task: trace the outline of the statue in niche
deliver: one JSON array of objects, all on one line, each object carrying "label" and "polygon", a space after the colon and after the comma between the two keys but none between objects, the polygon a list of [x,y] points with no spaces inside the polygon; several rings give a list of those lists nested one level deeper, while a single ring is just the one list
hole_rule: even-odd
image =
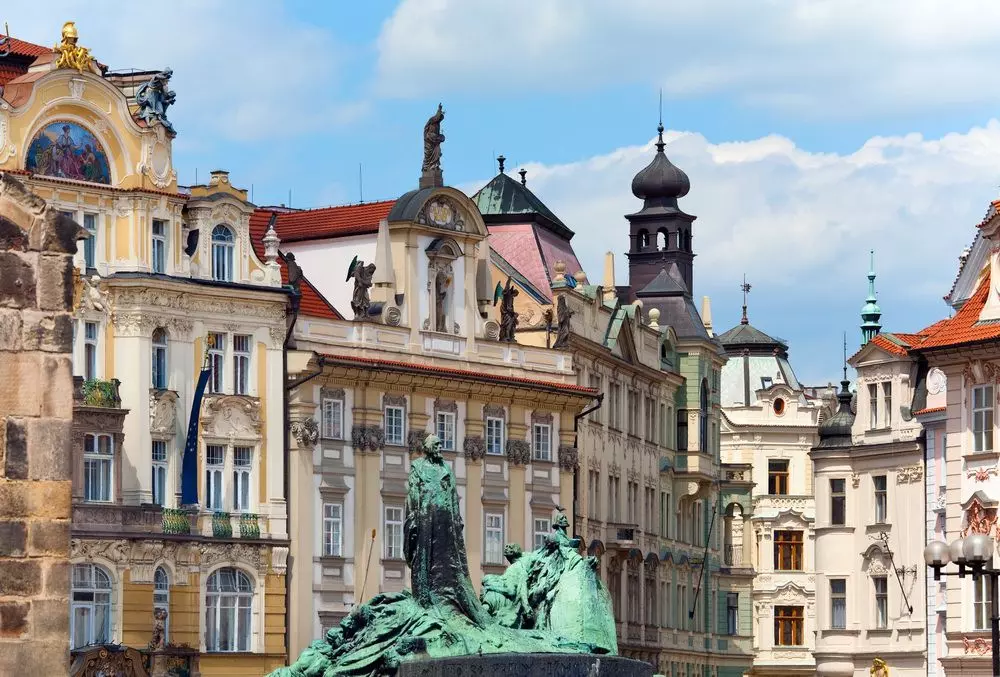
[{"label": "statue in niche", "polygon": [[176,133],[166,116],[166,109],[176,101],[176,94],[171,90],[167,89],[167,84],[172,75],[172,70],[168,69],[155,74],[149,81],[138,88],[135,97],[139,107],[136,116],[150,125],[155,121],[159,121],[169,133]]},{"label": "statue in niche", "polygon": [[444,118],[444,112],[440,102],[436,112],[425,124],[424,133],[424,158],[422,168],[424,172],[436,172],[441,170],[441,145],[444,141],[445,137],[441,132],[441,123]]},{"label": "statue in niche", "polygon": [[448,316],[446,303],[452,280],[450,275],[445,271],[440,271],[436,273],[434,289],[435,294],[434,298],[435,304],[435,331],[448,333]]},{"label": "statue in niche", "polygon": [[354,277],[354,288],[351,306],[355,314],[355,319],[367,319],[368,311],[371,304],[369,291],[373,284],[372,280],[376,267],[374,263],[366,264],[355,255],[347,275],[347,281]]},{"label": "statue in niche", "polygon": [[564,295],[559,295],[557,303],[557,335],[552,347],[556,349],[568,347],[571,328],[570,327],[570,320],[575,311],[571,311],[568,307]]},{"label": "statue in niche", "polygon": [[519,292],[512,284],[511,278],[509,278],[504,289],[503,288],[500,312],[500,335],[499,340],[506,342],[515,342],[515,334],[518,322],[518,317],[514,307],[514,301]]}]

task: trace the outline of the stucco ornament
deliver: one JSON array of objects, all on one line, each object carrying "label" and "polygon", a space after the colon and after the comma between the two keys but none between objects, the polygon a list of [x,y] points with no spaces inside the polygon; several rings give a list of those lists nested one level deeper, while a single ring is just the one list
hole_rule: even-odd
[{"label": "stucco ornament", "polygon": [[927,388],[929,394],[939,394],[944,391],[946,384],[946,377],[942,370],[936,367],[929,370],[927,378]]},{"label": "stucco ornament", "polygon": [[178,395],[174,392],[169,390],[150,390],[150,432],[156,435],[171,436],[176,433],[176,416]]},{"label": "stucco ornament", "polygon": [[990,537],[997,521],[996,509],[989,509],[985,508],[978,498],[974,498],[966,512],[966,523],[961,532],[961,537],[964,538],[970,534],[982,534]]},{"label": "stucco ornament", "polygon": [[223,438],[259,438],[261,432],[260,401],[246,396],[232,395],[210,395],[205,398],[202,416],[202,423],[205,436]]},{"label": "stucco ornament", "polygon": [[307,449],[312,447],[319,439],[319,428],[315,419],[311,418],[303,419],[305,420],[293,422],[291,426],[291,431],[295,437],[299,446]]}]

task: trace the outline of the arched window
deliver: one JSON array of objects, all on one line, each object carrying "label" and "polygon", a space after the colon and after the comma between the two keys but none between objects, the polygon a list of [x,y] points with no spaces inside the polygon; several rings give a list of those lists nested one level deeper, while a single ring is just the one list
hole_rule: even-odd
[{"label": "arched window", "polygon": [[206,631],[205,642],[207,651],[224,652],[250,651],[253,592],[253,583],[247,574],[235,568],[224,568],[216,571],[209,577],[207,584],[206,615]]},{"label": "arched window", "polygon": [[73,566],[71,585],[71,639],[72,649],[95,644],[107,643],[111,641],[112,602],[112,588],[110,575],[101,566],[90,564],[77,564]]},{"label": "arched window", "polygon": [[234,238],[232,231],[224,225],[217,225],[212,232],[212,276],[214,280],[229,282],[233,280]]},{"label": "arched window", "polygon": [[692,242],[691,235],[690,231],[684,231],[684,250],[690,252],[692,247]]},{"label": "arched window", "polygon": [[161,609],[168,614],[164,626],[164,642],[168,640],[169,622],[170,619],[169,614],[170,610],[169,605],[170,588],[168,575],[163,567],[159,567],[155,570],[154,577],[154,586],[153,603],[154,611]]},{"label": "arched window", "polygon": [[707,379],[703,379],[701,388],[699,421],[699,450],[703,453],[709,453],[709,441],[708,437],[709,423],[709,388]]},{"label": "arched window", "polygon": [[639,251],[644,251],[648,248],[649,244],[649,231],[643,229],[638,232],[638,247]]},{"label": "arched window", "polygon": [[669,249],[669,240],[670,236],[669,232],[665,229],[660,229],[657,233],[657,250],[663,251]]},{"label": "arched window", "polygon": [[166,331],[161,328],[157,328],[152,335],[152,353],[151,357],[152,367],[151,371],[152,375],[152,387],[160,390],[168,388],[167,361],[167,338]]}]

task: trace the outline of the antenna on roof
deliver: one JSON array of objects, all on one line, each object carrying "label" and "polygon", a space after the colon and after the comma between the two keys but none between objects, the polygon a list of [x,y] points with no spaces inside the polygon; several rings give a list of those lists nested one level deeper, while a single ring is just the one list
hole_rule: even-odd
[{"label": "antenna on roof", "polygon": [[363,204],[364,201],[363,196],[363,168],[362,163],[359,162],[359,204]]},{"label": "antenna on roof", "polygon": [[198,185],[198,170],[196,166],[195,173],[195,185]]},{"label": "antenna on roof", "polygon": [[288,207],[291,208],[292,206],[292,189],[290,188],[288,192]]},{"label": "antenna on roof", "polygon": [[659,124],[662,125],[662,86],[659,91]]},{"label": "antenna on roof", "polygon": [[253,203],[254,197],[254,186],[252,182],[251,184],[250,197],[250,202]]}]

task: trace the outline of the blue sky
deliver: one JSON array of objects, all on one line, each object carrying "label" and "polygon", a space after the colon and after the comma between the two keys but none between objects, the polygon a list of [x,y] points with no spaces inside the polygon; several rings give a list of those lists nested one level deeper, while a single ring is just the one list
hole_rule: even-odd
[{"label": "blue sky", "polygon": [[182,184],[221,166],[238,186],[252,187],[257,204],[288,202],[301,208],[358,201],[358,166],[363,165],[365,200],[392,198],[414,187],[419,173],[422,125],[440,100],[446,107],[444,161],[445,181],[471,192],[495,173],[494,155],[504,153],[510,172],[526,166],[529,186],[578,233],[573,244],[593,281],[599,281],[603,251],[616,252],[619,284],[624,282],[628,226],[622,217],[639,204],[630,193],[631,176],[651,158],[660,88],[671,159],[691,176],[692,189],[681,205],[695,215],[696,296],[710,295],[717,332],[739,321],[742,275],[753,284],[749,312],[756,327],[790,341],[792,362],[804,382],[837,380],[842,331],[856,349],[870,247],[876,249],[879,297],[887,330],[914,331],[948,314],[941,298],[949,289],[962,248],[972,242],[975,225],[1000,187],[1000,125],[992,121],[1000,98],[992,84],[1000,6],[985,0],[946,6],[935,0],[791,0],[672,2],[657,0],[421,0],[354,2],[179,1],[174,9],[104,1],[59,0],[3,9],[13,35],[35,42],[55,43],[63,20],[76,19],[82,43],[113,68],[172,66],[178,101],[170,114],[178,130],[173,156]]}]

